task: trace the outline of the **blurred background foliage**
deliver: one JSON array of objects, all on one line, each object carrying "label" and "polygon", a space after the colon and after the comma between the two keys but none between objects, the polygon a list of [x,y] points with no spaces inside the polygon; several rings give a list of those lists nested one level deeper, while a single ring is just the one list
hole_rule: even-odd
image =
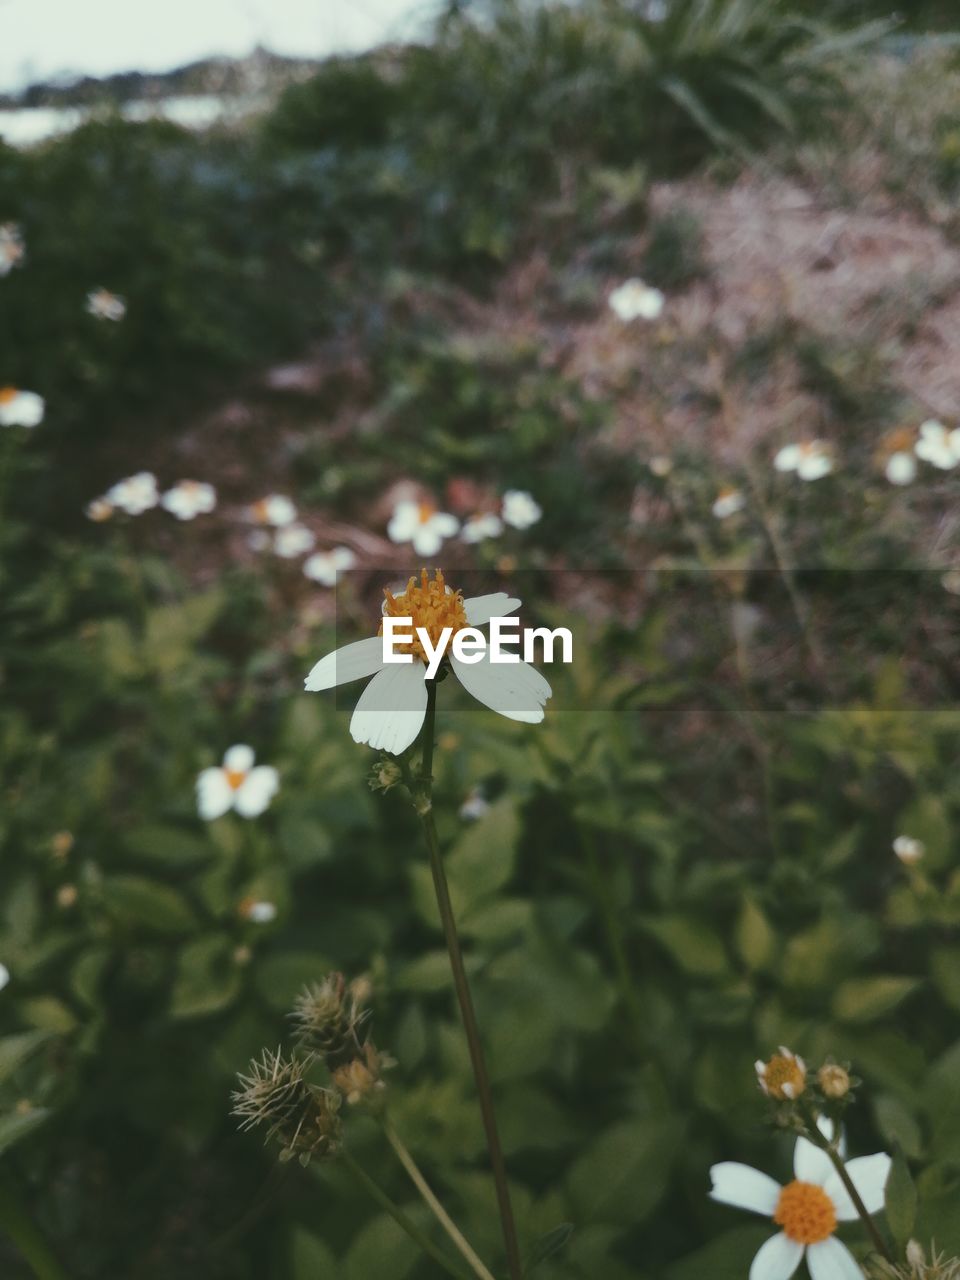
[{"label": "blurred background foliage", "polygon": [[[856,195],[841,167],[851,136],[880,146],[888,193],[931,215],[957,195],[959,90],[951,53],[898,79],[888,116],[872,114],[873,60],[886,5],[675,1],[657,21],[632,4],[450,10],[431,45],[331,63],[252,125],[202,135],[105,116],[29,152],[0,147],[0,218],[22,224],[30,258],[0,284],[0,374],[47,397],[47,421],[33,433],[0,430],[0,958],[12,974],[0,1002],[0,1225],[28,1215],[76,1280],[424,1278],[434,1273],[335,1163],[290,1171],[277,1191],[268,1154],[227,1115],[233,1076],[262,1045],[277,1045],[296,990],[333,968],[372,978],[377,1042],[399,1059],[389,1085],[393,1119],[484,1257],[500,1249],[475,1100],[417,827],[401,800],[367,791],[367,759],[331,702],[301,694],[303,673],[334,642],[332,620],[282,568],[231,555],[230,533],[178,531],[194,551],[174,551],[161,516],[101,528],[83,522],[82,504],[126,470],[167,460],[186,420],[193,469],[255,499],[259,458],[221,452],[197,421],[231,395],[266,413],[260,370],[318,343],[362,352],[363,411],[336,433],[345,402],[334,380],[299,398],[267,450],[282,454],[298,498],[359,529],[389,483],[411,472],[439,494],[463,482],[534,489],[545,517],[505,558],[481,546],[471,566],[526,569],[532,605],[556,623],[574,618],[578,660],[536,732],[442,705],[437,787],[441,828],[489,1052],[525,1248],[566,1221],[576,1228],[563,1250],[535,1270],[543,1280],[736,1280],[766,1233],[706,1200],[708,1164],[731,1157],[777,1171],[789,1144],[763,1127],[751,1063],[783,1041],[808,1056],[850,1059],[867,1084],[850,1126],[854,1150],[900,1147],[918,1176],[918,1237],[960,1251],[960,945],[956,826],[960,716],[944,709],[956,696],[956,598],[941,589],[953,479],[891,514],[863,475],[837,475],[825,497],[777,486],[740,459],[756,512],[731,528],[705,528],[689,511],[713,500],[717,465],[678,440],[672,477],[650,474],[647,448],[613,442],[614,403],[540,357],[535,336],[449,323],[490,302],[503,276],[530,254],[549,263],[535,306],[570,323],[591,310],[643,237],[642,274],[671,293],[710,277],[698,215],[650,209],[650,182],[684,175],[732,182],[750,166],[776,166],[802,182],[814,165],[839,205]],[[727,378],[749,388],[789,352],[854,457],[869,457],[868,424],[894,425],[906,410],[881,353],[789,321],[721,349]],[[194,778],[236,740],[281,771],[281,793],[262,820],[196,818]],[[817,626],[850,668],[825,674],[790,601],[765,594],[783,546],[814,573],[799,582]],[[351,1117],[350,1147],[405,1204],[412,1197],[373,1126]],[[341,626],[370,617],[384,573],[369,564],[341,588]],[[128,299],[123,325],[96,325],[82,301],[100,283]],[[925,843],[923,863],[904,868],[889,849],[903,831]],[[932,572],[866,582],[848,570],[920,564]],[[15,1248],[0,1239],[2,1274],[29,1275]],[[251,924],[242,903],[275,902],[276,922]],[[491,804],[474,822],[458,812],[477,785]],[[923,121],[906,139],[889,121],[904,108]]]}]

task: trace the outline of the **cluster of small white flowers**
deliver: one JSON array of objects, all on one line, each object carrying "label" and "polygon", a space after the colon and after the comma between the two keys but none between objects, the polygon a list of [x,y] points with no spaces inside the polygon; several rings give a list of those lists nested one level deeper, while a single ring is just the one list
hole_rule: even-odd
[{"label": "cluster of small white flowers", "polygon": [[215,509],[217,502],[216,490],[210,483],[191,480],[182,480],[161,495],[156,477],[151,471],[142,471],[116,482],[105,493],[86,504],[85,513],[89,519],[99,523],[110,519],[117,510],[129,516],[136,516],[160,506],[181,521],[193,520],[197,515],[210,513]]},{"label": "cluster of small white flowers", "polygon": [[439,510],[431,503],[403,499],[396,504],[387,527],[388,538],[396,544],[410,544],[418,555],[430,556],[439,552],[445,541],[459,534],[464,543],[474,544],[501,536],[507,526],[520,531],[526,530],[542,518],[542,509],[530,493],[522,490],[506,490],[502,496],[499,513],[492,511],[480,512],[461,523],[456,516]]},{"label": "cluster of small white flowers", "polygon": [[651,287],[639,278],[631,278],[614,289],[608,296],[608,305],[620,320],[627,323],[640,319],[650,322],[658,319],[663,312],[666,300],[664,294],[658,289]]},{"label": "cluster of small white flowers", "polygon": [[257,551],[269,550],[282,559],[296,559],[304,555],[303,574],[312,581],[327,587],[335,587],[340,573],[355,567],[356,555],[349,547],[340,546],[315,551],[316,537],[308,527],[299,521],[297,507],[290,497],[279,494],[270,494],[251,505],[247,511],[247,519],[255,525],[248,538],[248,546]]},{"label": "cluster of small white flowers", "polygon": [[783,473],[795,473],[800,480],[811,482],[822,478],[834,471],[834,462],[832,450],[827,443],[819,439],[812,439],[786,445],[775,455],[773,464],[776,470]]},{"label": "cluster of small white flowers", "polygon": [[125,300],[121,297],[102,287],[98,287],[87,294],[86,303],[86,311],[96,319],[118,322],[124,319],[127,309]]},{"label": "cluster of small white flowers", "polygon": [[729,487],[720,490],[712,506],[712,513],[716,519],[726,519],[742,511],[746,504],[746,498],[741,490]]},{"label": "cluster of small white flowers", "polygon": [[948,429],[942,422],[930,419],[921,424],[914,450],[917,457],[942,470],[950,470],[960,464],[960,428]]}]

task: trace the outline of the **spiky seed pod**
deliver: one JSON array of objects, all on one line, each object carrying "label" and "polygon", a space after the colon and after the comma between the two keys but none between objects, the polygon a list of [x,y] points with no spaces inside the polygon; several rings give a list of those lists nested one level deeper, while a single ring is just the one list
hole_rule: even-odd
[{"label": "spiky seed pod", "polygon": [[332,1083],[350,1105],[375,1103],[378,1094],[386,1088],[382,1075],[384,1071],[395,1065],[393,1059],[377,1050],[369,1039],[363,1046],[358,1056],[336,1068],[332,1074]]},{"label": "spiky seed pod", "polygon": [[327,976],[321,983],[306,987],[296,1001],[291,1015],[298,1045],[322,1057],[331,1071],[354,1058],[362,1047],[360,1032],[370,1013],[360,1008],[360,1001],[352,987],[348,989],[342,974],[334,973]]},{"label": "spiky seed pod", "polygon": [[911,1239],[906,1248],[906,1261],[902,1263],[892,1263],[875,1256],[870,1259],[868,1265],[868,1273],[872,1280],[960,1280],[960,1259],[947,1257],[944,1253],[939,1253],[932,1246],[929,1259],[920,1243]]},{"label": "spiky seed pod", "polygon": [[249,1074],[238,1076],[240,1088],[232,1094],[233,1114],[241,1118],[241,1129],[246,1130],[260,1124],[268,1125],[267,1140],[276,1139],[281,1145],[280,1160],[288,1160],[296,1154],[305,1165],[312,1156],[333,1157],[340,1149],[339,1095],[309,1083],[304,1077],[309,1064],[294,1057],[284,1058],[279,1049],[276,1053],[265,1049],[260,1059],[251,1061]]}]

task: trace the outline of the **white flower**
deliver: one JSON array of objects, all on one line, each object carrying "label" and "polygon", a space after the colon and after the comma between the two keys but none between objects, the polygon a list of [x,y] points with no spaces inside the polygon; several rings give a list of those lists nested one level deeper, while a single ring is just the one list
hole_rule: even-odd
[{"label": "white flower", "polygon": [[716,519],[724,519],[742,511],[746,504],[745,496],[739,489],[725,488],[719,492],[712,506],[712,513]]},{"label": "white flower", "polygon": [[88,292],[86,300],[86,309],[88,313],[96,318],[116,322],[122,321],[126,313],[126,304],[123,298],[102,287]]},{"label": "white flower", "polygon": [[914,454],[898,450],[889,455],[885,467],[885,474],[888,481],[893,485],[902,486],[912,483],[917,474],[917,464]]},{"label": "white flower", "polygon": [[772,1098],[794,1100],[802,1094],[805,1088],[807,1068],[804,1059],[785,1046],[780,1046],[779,1052],[768,1061],[758,1060],[755,1064],[758,1083],[765,1095]]},{"label": "white flower", "polygon": [[25,258],[25,250],[21,232],[17,224],[8,222],[0,225],[0,278],[5,277],[16,265],[22,265]]},{"label": "white flower", "polygon": [[542,509],[529,492],[517,490],[508,490],[503,494],[501,511],[504,522],[514,528],[520,530],[525,530],[540,520],[542,516]]},{"label": "white flower", "polygon": [[206,820],[212,820],[220,817],[232,809],[245,818],[252,818],[260,815],[267,809],[279,786],[279,776],[275,767],[262,765],[254,767],[255,753],[248,745],[234,745],[225,753],[222,767],[211,767],[203,770],[198,776],[196,786],[199,815]]},{"label": "white flower", "polygon": [[[720,1163],[711,1168],[711,1199],[769,1217],[783,1229],[760,1248],[751,1265],[749,1280],[789,1280],[805,1255],[811,1280],[862,1280],[862,1271],[849,1250],[834,1234],[838,1223],[854,1221],[859,1215],[827,1153],[802,1136],[797,1142],[794,1153],[794,1180],[783,1187],[764,1173],[737,1162]],[[883,1208],[885,1187],[892,1160],[885,1153],[849,1160],[845,1168],[867,1211],[872,1214]]]},{"label": "white flower", "polygon": [[0,963],[0,990],[1,990],[8,985],[11,976],[9,971],[6,966]]},{"label": "white flower", "polygon": [[198,514],[204,514],[213,511],[217,502],[216,489],[209,483],[190,480],[183,480],[163,494],[161,501],[164,508],[181,521],[193,520]]},{"label": "white flower", "polygon": [[130,515],[138,515],[157,506],[160,499],[155,475],[146,470],[115,483],[103,497],[106,502]]},{"label": "white flower", "polygon": [[36,427],[43,420],[45,406],[44,399],[35,392],[20,390],[11,386],[0,387],[0,427],[20,426],[31,428]]},{"label": "white flower", "polygon": [[356,563],[356,554],[349,548],[340,546],[328,551],[317,551],[304,562],[303,571],[307,577],[327,587],[335,587],[340,573],[352,569]]},{"label": "white flower", "polygon": [[[349,732],[355,741],[394,754],[400,754],[414,742],[422,727],[427,704],[426,668],[419,642],[414,643],[412,664],[384,664],[382,638],[377,635],[345,646],[319,660],[305,680],[306,691],[319,691],[372,676],[354,710]],[[505,616],[518,610],[521,602],[501,592],[467,599],[447,588],[439,569],[431,582],[423,569],[419,584],[411,577],[404,592],[396,596],[385,590],[385,614],[411,618],[414,629],[424,627],[436,647],[443,627],[451,627],[455,633],[468,627],[482,627],[493,617]],[[527,723],[539,723],[544,717],[543,705],[552,694],[549,684],[535,668],[523,662],[504,664],[491,663],[488,647],[479,662],[463,663],[448,649],[449,666],[467,691],[482,704],[511,719]]]},{"label": "white flower", "polygon": [[110,519],[114,512],[114,506],[104,497],[97,497],[85,505],[84,512],[89,520],[99,523],[104,522]]},{"label": "white flower", "polygon": [[665,305],[665,297],[661,291],[645,284],[641,279],[635,278],[628,280],[612,291],[608,299],[609,306],[622,321],[629,322],[639,318],[644,320],[651,321],[658,319],[662,313]]},{"label": "white flower", "polygon": [[656,455],[649,460],[648,465],[652,473],[659,478],[664,478],[670,474],[673,468],[673,463],[671,458],[665,455]]},{"label": "white flower", "polygon": [[950,470],[960,462],[960,429],[950,431],[938,420],[928,420],[920,425],[920,433],[914,449],[916,456],[942,470]]},{"label": "white flower", "polygon": [[899,835],[893,842],[892,848],[897,857],[905,864],[911,865],[917,862],[925,855],[925,845],[921,841],[906,835]]},{"label": "white flower", "polygon": [[240,905],[240,914],[251,923],[264,924],[273,922],[277,916],[277,907],[273,902],[245,899]]},{"label": "white flower", "polygon": [[459,816],[466,821],[475,821],[485,816],[491,806],[481,787],[474,787],[464,800],[459,809]]},{"label": "white flower", "polygon": [[459,522],[453,515],[438,511],[430,503],[420,503],[409,500],[402,500],[395,505],[386,533],[391,541],[398,544],[410,543],[417,554],[427,556],[435,554],[440,550],[445,539],[453,537],[459,529]]},{"label": "white flower", "polygon": [[273,542],[273,550],[275,554],[283,558],[292,559],[311,551],[315,543],[315,536],[306,526],[294,523],[285,526],[277,530]]},{"label": "white flower", "polygon": [[461,531],[461,537],[466,543],[474,544],[486,539],[499,537],[502,533],[504,527],[503,522],[499,516],[493,513],[483,513],[470,518],[464,522]]},{"label": "white flower", "polygon": [[833,469],[833,460],[830,448],[823,440],[810,440],[788,445],[781,449],[774,458],[774,467],[780,472],[795,472],[799,478],[805,481],[814,481],[828,475]]},{"label": "white flower", "polygon": [[256,501],[248,510],[248,516],[255,523],[275,528],[279,528],[292,524],[297,518],[297,510],[295,505],[289,497],[283,495],[273,494]]}]

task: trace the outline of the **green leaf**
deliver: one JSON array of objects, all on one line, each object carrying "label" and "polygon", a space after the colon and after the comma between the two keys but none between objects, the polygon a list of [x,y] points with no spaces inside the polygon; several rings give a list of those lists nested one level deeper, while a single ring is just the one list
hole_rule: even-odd
[{"label": "green leaf", "polygon": [[447,857],[446,866],[452,896],[467,909],[505,886],[514,872],[519,823],[514,801],[509,797],[495,803],[483,818],[467,827]]},{"label": "green leaf", "polygon": [[146,878],[132,875],[115,875],[104,880],[102,886],[103,903],[108,912],[124,924],[141,926],[158,932],[174,934],[188,932],[195,928],[197,922],[193,911],[181,894],[168,886]]},{"label": "green leaf", "polygon": [[143,860],[176,867],[193,865],[209,859],[214,852],[208,840],[172,824],[152,824],[134,828],[123,836],[124,846],[130,854]]},{"label": "green leaf", "polygon": [[574,1164],[568,1176],[568,1189],[579,1216],[585,1221],[598,1222],[640,1223],[651,1213],[665,1192],[671,1173],[673,1161],[681,1146],[682,1124],[674,1117],[661,1114],[623,1122],[603,1132],[588,1150]]},{"label": "green leaf", "polygon": [[177,973],[172,990],[170,1012],[173,1018],[186,1018],[205,1016],[221,1011],[234,1001],[241,988],[241,975],[233,957],[233,944],[229,938],[213,937],[192,942],[181,950],[178,960]]},{"label": "green leaf", "polygon": [[334,1280],[337,1275],[337,1263],[335,1257],[327,1245],[317,1236],[301,1227],[295,1227],[292,1233],[290,1243],[290,1280]]},{"label": "green leaf", "polygon": [[757,1251],[770,1236],[769,1227],[746,1225],[733,1228],[716,1237],[704,1246],[670,1266],[666,1272],[666,1280],[743,1280],[748,1275],[752,1261]]},{"label": "green leaf", "polygon": [[296,996],[305,985],[321,981],[333,967],[327,958],[316,952],[304,951],[291,951],[269,955],[255,962],[254,979],[256,987],[273,1008],[279,1011],[289,1011]]},{"label": "green leaf", "polygon": [[44,1044],[48,1042],[55,1034],[52,1030],[39,1030],[3,1037],[0,1041],[0,1083],[6,1080]]},{"label": "green leaf", "polygon": [[682,970],[690,976],[716,980],[729,975],[726,951],[720,937],[708,927],[693,919],[677,915],[656,918],[648,917],[642,921],[642,927],[664,947]]},{"label": "green leaf", "polygon": [[382,1214],[365,1225],[355,1238],[343,1262],[340,1273],[343,1280],[401,1280],[408,1275],[419,1257],[419,1249],[391,1217]]},{"label": "green leaf", "polygon": [[752,970],[761,970],[767,967],[775,953],[776,943],[775,934],[766,917],[754,900],[748,896],[744,898],[736,926],[735,937],[737,951],[748,968]]},{"label": "green leaf", "polygon": [[49,1109],[38,1108],[22,1114],[11,1114],[0,1116],[0,1154],[26,1137],[45,1122],[52,1113]]},{"label": "green leaf", "polygon": [[523,1273],[525,1277],[530,1275],[538,1265],[560,1252],[566,1245],[574,1230],[573,1223],[563,1223],[541,1237],[534,1245],[527,1260]]},{"label": "green leaf", "polygon": [[850,979],[840,984],[833,997],[833,1013],[839,1020],[854,1023],[867,1023],[883,1017],[896,1008],[900,1003],[917,989],[920,984],[916,979],[894,976],[884,976],[861,979]]},{"label": "green leaf", "polygon": [[917,1205],[917,1191],[903,1154],[899,1150],[895,1153],[885,1189],[885,1212],[888,1225],[898,1245],[903,1248],[912,1235],[916,1219]]}]

